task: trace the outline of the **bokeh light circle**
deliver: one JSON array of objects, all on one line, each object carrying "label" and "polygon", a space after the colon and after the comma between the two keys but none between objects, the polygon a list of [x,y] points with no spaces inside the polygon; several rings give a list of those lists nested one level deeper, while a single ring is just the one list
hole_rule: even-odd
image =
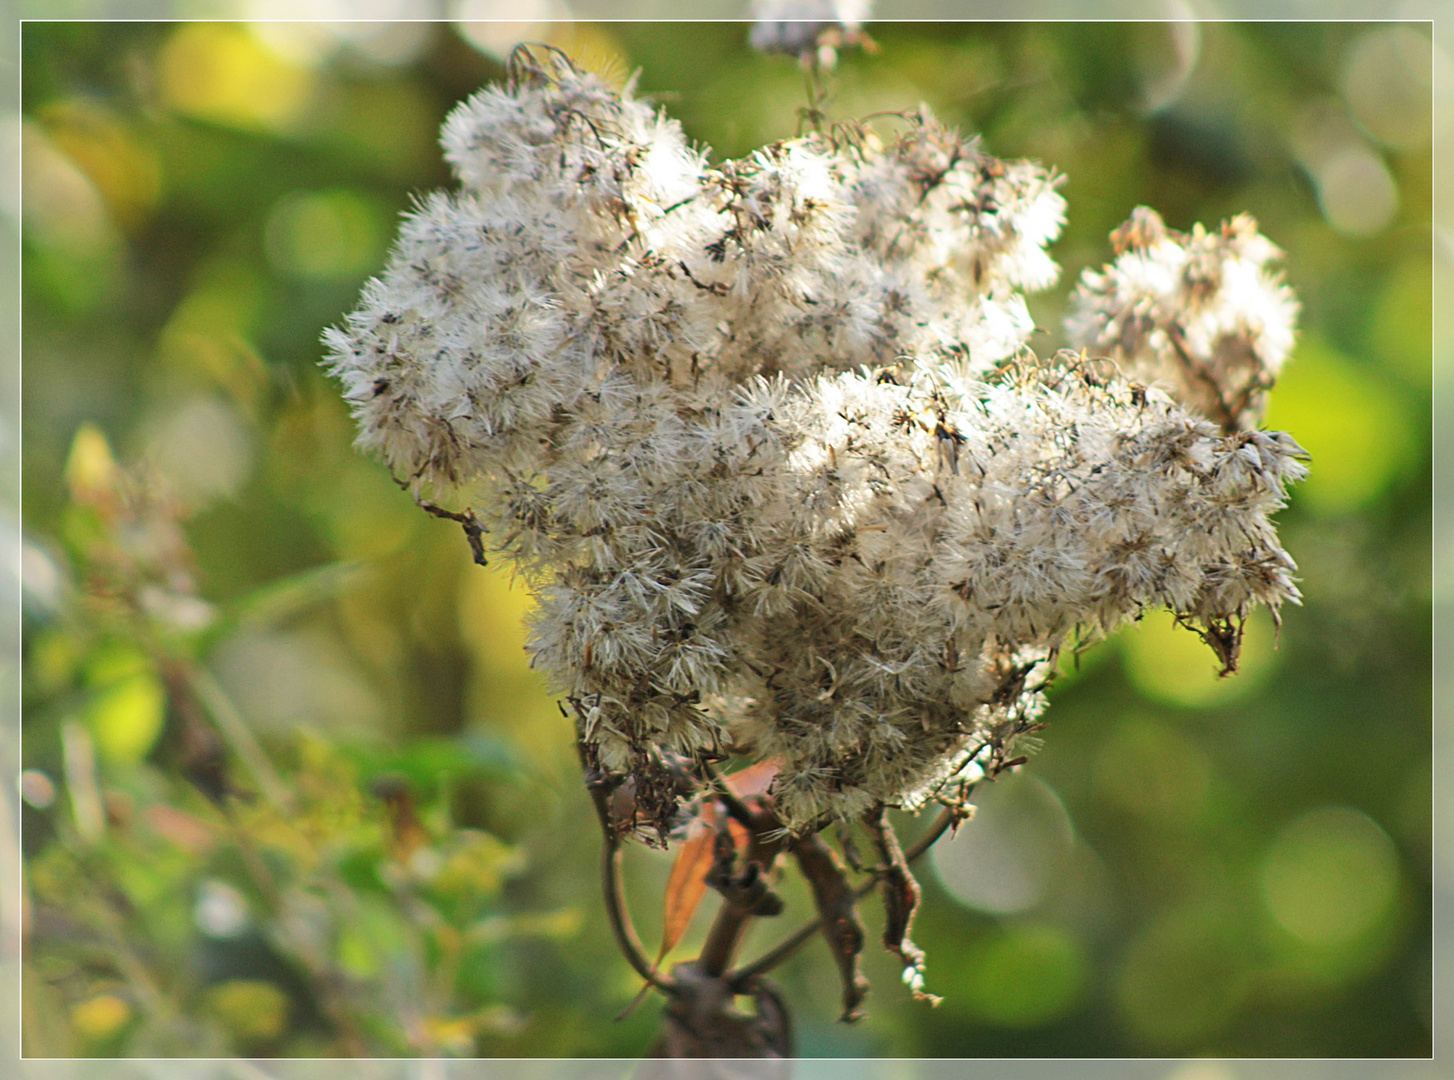
[{"label": "bokeh light circle", "polygon": [[1030,910],[1048,897],[1063,870],[1073,843],[1073,830],[1064,806],[1051,788],[1033,775],[1018,772],[979,786],[975,793],[976,812],[972,821],[962,827],[954,838],[942,840],[932,849],[935,868],[942,884],[960,902],[979,911],[1004,914]]},{"label": "bokeh light circle", "polygon": [[1287,932],[1310,946],[1344,946],[1368,934],[1389,916],[1399,881],[1399,859],[1394,845],[1382,828],[1360,811],[1348,807],[1326,806],[1310,811],[1281,829],[1264,856],[1260,880],[1263,900],[1274,919]]}]

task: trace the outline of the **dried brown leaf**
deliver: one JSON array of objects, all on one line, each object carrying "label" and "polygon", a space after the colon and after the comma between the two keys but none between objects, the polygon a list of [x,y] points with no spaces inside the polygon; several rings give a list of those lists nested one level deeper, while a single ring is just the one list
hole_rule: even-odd
[{"label": "dried brown leaf", "polygon": [[[656,961],[658,965],[683,937],[707,890],[709,877],[715,860],[715,838],[718,827],[718,809],[715,802],[709,799],[704,801],[700,814],[690,825],[671,869],[665,894],[662,944]],[[765,794],[778,773],[779,763],[776,759],[769,759],[744,768],[724,779],[727,788],[738,798],[748,798]],[[750,842],[747,830],[738,822],[728,819],[726,823],[738,856],[742,856]]]},{"label": "dried brown leaf", "polygon": [[664,899],[663,939],[656,963],[660,963],[682,938],[707,889],[707,877],[714,863],[716,804],[707,801],[698,818],[691,823],[671,868]]}]

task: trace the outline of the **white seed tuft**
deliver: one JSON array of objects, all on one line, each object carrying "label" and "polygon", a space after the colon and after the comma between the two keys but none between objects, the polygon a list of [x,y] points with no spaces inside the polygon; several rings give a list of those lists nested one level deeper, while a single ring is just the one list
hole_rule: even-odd
[{"label": "white seed tuft", "polygon": [[1223,223],[1218,232],[1208,232],[1198,223],[1189,234],[1168,229],[1156,212],[1141,206],[1111,236],[1118,257],[1100,271],[1086,270],[1074,295],[1074,309],[1067,319],[1067,332],[1075,345],[1117,361],[1126,376],[1160,386],[1191,410],[1212,419],[1228,431],[1251,429],[1262,416],[1266,397],[1292,347],[1299,304],[1275,266],[1283,253],[1259,232],[1255,221],[1245,213]]}]

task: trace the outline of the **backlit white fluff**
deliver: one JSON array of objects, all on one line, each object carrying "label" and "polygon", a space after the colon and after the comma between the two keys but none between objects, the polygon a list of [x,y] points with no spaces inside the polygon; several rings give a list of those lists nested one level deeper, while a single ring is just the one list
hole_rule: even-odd
[{"label": "backlit white fluff", "polygon": [[[538,597],[530,649],[578,714],[582,739],[606,767],[634,773],[643,815],[665,825],[678,798],[662,778],[661,753],[778,757],[777,807],[790,828],[924,799],[976,755],[1003,755],[1036,720],[1055,655],[1074,636],[1107,632],[1150,607],[1171,607],[1234,667],[1241,622],[1253,606],[1297,599],[1292,566],[1269,520],[1302,470],[1298,445],[1284,435],[1220,430],[1159,392],[1142,390],[1071,354],[1038,361],[1024,346],[1033,327],[1022,293],[1053,284],[1057,271],[1046,250],[1064,219],[1057,178],[1031,162],[1000,162],[923,113],[903,118],[893,140],[859,127],[792,140],[712,168],[672,122],[558,59],[520,60],[507,86],[487,88],[448,118],[442,139],[461,190],[428,198],[406,217],[390,263],[340,329],[328,333],[329,361],[359,424],[359,443],[381,455],[402,481],[473,505],[493,545],[522,568]],[[1285,352],[1293,305],[1262,269],[1275,250],[1236,222],[1215,241],[1199,233],[1126,248],[1115,269],[1082,285],[1085,334],[1125,336],[1121,305],[1176,324],[1189,349],[1216,349],[1231,325],[1270,371]],[[1190,263],[1218,283],[1187,319]]]},{"label": "backlit white fluff", "polygon": [[1252,428],[1262,415],[1266,397],[1292,347],[1298,304],[1276,267],[1283,253],[1262,235],[1251,217],[1241,214],[1210,233],[1197,224],[1189,234],[1169,230],[1156,212],[1142,206],[1111,236],[1118,257],[1102,270],[1083,273],[1066,327],[1073,342],[1093,353],[1114,358],[1127,376],[1160,385],[1187,407],[1218,422],[1228,431]]}]

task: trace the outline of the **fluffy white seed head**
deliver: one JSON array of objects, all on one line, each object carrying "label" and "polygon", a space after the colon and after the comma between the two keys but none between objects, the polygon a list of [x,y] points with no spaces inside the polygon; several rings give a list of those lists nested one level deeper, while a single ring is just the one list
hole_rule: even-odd
[{"label": "fluffy white seed head", "polygon": [[[517,58],[509,85],[485,90],[449,117],[443,141],[462,188],[424,200],[406,219],[389,265],[327,345],[366,447],[381,454],[400,478],[471,503],[493,546],[515,561],[538,594],[530,649],[576,712],[586,750],[608,768],[634,774],[643,817],[663,826],[677,809],[665,759],[732,752],[780,760],[776,808],[788,827],[804,829],[881,804],[915,805],[974,759],[1003,761],[1013,742],[1034,726],[1057,651],[1070,640],[1107,632],[1150,607],[1170,607],[1235,666],[1241,621],[1254,605],[1297,600],[1292,566],[1270,523],[1288,483],[1302,475],[1301,452],[1285,435],[1219,430],[1154,389],[1148,392],[1069,354],[1040,362],[1023,345],[1032,328],[1022,294],[1055,280],[1046,248],[1064,219],[1056,178],[1034,164],[1001,162],[919,112],[888,142],[860,127],[788,141],[710,169],[673,123],[558,59]],[[1194,233],[1187,258],[1211,260],[1224,283],[1267,258],[1239,225],[1218,248]]]},{"label": "fluffy white seed head", "polygon": [[858,26],[868,16],[871,0],[752,0],[751,13],[754,21],[749,34],[749,44],[759,52],[795,54],[806,67],[814,64],[831,69],[836,63],[838,48],[846,44],[875,47]]},{"label": "fluffy white seed head", "polygon": [[1252,428],[1261,416],[1267,395],[1292,347],[1298,304],[1276,266],[1283,253],[1260,233],[1252,217],[1240,214],[1210,233],[1197,224],[1189,234],[1169,230],[1156,212],[1141,206],[1111,236],[1118,257],[1102,270],[1083,273],[1066,326],[1073,344],[1117,361],[1127,376],[1160,385],[1189,408],[1232,430]]}]

